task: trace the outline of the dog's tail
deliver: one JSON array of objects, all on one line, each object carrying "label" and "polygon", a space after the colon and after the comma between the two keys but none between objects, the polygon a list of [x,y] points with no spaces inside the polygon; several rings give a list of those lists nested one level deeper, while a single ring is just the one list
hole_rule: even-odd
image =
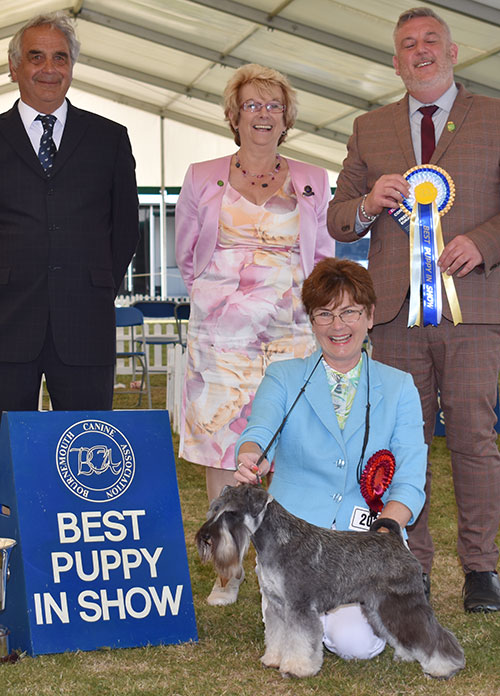
[{"label": "dog's tail", "polygon": [[399,537],[401,540],[405,540],[402,534],[402,529],[397,521],[391,518],[387,518],[377,518],[372,524],[370,528],[372,532],[376,531],[382,527],[388,529],[392,533]]},{"label": "dog's tail", "polygon": [[431,655],[426,655],[420,662],[425,674],[438,679],[449,679],[465,667],[465,658],[463,650],[453,633],[440,625],[436,619],[436,635],[435,648]]}]

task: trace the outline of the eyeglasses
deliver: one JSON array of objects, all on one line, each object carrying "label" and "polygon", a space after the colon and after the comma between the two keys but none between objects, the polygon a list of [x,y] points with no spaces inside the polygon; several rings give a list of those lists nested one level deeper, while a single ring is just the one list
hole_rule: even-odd
[{"label": "eyeglasses", "polygon": [[346,309],[337,314],[335,314],[328,310],[320,310],[312,315],[312,319],[317,325],[324,326],[332,324],[337,316],[338,316],[343,323],[347,325],[352,325],[358,322],[365,309],[357,310],[359,309]]},{"label": "eyeglasses", "polygon": [[285,112],[287,106],[278,102],[270,102],[263,104],[259,102],[255,102],[252,100],[248,100],[241,105],[240,109],[246,112],[256,113],[260,112],[263,107],[267,110],[268,113],[272,113],[276,114]]}]

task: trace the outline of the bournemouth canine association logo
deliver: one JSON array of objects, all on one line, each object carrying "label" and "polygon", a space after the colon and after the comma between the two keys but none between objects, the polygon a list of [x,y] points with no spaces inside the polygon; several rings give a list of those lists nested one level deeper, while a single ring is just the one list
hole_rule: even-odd
[{"label": "bournemouth canine association logo", "polygon": [[103,421],[90,419],[78,422],[69,427],[60,438],[56,450],[56,463],[59,475],[67,488],[78,497],[91,502],[106,502],[114,500],[124,493],[132,482],[135,472],[135,458],[133,450],[127,439],[115,426]]}]

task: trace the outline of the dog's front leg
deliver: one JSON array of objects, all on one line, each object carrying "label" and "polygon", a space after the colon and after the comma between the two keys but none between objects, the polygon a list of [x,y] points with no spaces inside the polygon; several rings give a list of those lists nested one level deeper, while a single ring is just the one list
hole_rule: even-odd
[{"label": "dog's front leg", "polygon": [[285,638],[284,611],[281,596],[283,592],[281,575],[273,569],[268,573],[257,557],[255,570],[258,578],[261,595],[262,616],[265,627],[265,653],[261,659],[262,664],[266,667],[279,669],[282,657],[282,646]]},{"label": "dog's front leg", "polygon": [[265,642],[266,650],[261,659],[262,664],[266,667],[279,669],[282,660],[283,652],[283,648],[286,638],[286,627],[283,618],[283,606],[266,597],[264,591],[262,594],[262,603],[263,619],[265,626]]},{"label": "dog's front leg", "polygon": [[304,677],[313,676],[318,673],[321,668],[323,660],[323,649],[322,645],[323,629],[319,616],[313,610],[307,613],[294,611],[287,606],[286,629],[284,640],[280,670],[283,676]]}]

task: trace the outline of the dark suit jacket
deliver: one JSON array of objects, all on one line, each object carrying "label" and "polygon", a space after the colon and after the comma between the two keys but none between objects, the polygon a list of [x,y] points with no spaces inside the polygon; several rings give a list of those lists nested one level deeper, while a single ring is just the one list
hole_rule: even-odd
[{"label": "dark suit jacket", "polygon": [[134,161],[126,129],[119,124],[69,105],[63,136],[50,176],[43,171],[22,123],[16,104],[10,111],[0,115],[0,361],[25,362],[35,359],[43,345],[49,319],[59,357],[69,365],[104,365],[113,363],[115,352],[115,326],[114,299],[138,241],[138,204]]},{"label": "dark suit jacket", "polygon": [[[500,100],[471,94],[459,85],[459,91],[449,117],[454,127],[444,129],[431,160],[450,174],[456,186],[456,197],[453,207],[441,220],[445,246],[457,234],[467,234],[476,244],[484,257],[484,265],[476,268],[464,278],[454,278],[465,323],[500,323]],[[416,164],[411,137],[408,109],[408,95],[400,101],[380,108],[356,118],[343,170],[339,177],[336,192],[328,213],[328,228],[333,237],[341,241],[353,241],[359,238],[354,231],[356,212],[363,194],[368,193],[382,174],[403,173]],[[396,316],[406,296],[409,286],[409,250],[408,237],[384,211],[371,227],[371,240],[369,256],[369,269],[374,281],[377,298],[375,324],[388,322]],[[448,303],[443,291],[443,315],[451,320]]]}]

